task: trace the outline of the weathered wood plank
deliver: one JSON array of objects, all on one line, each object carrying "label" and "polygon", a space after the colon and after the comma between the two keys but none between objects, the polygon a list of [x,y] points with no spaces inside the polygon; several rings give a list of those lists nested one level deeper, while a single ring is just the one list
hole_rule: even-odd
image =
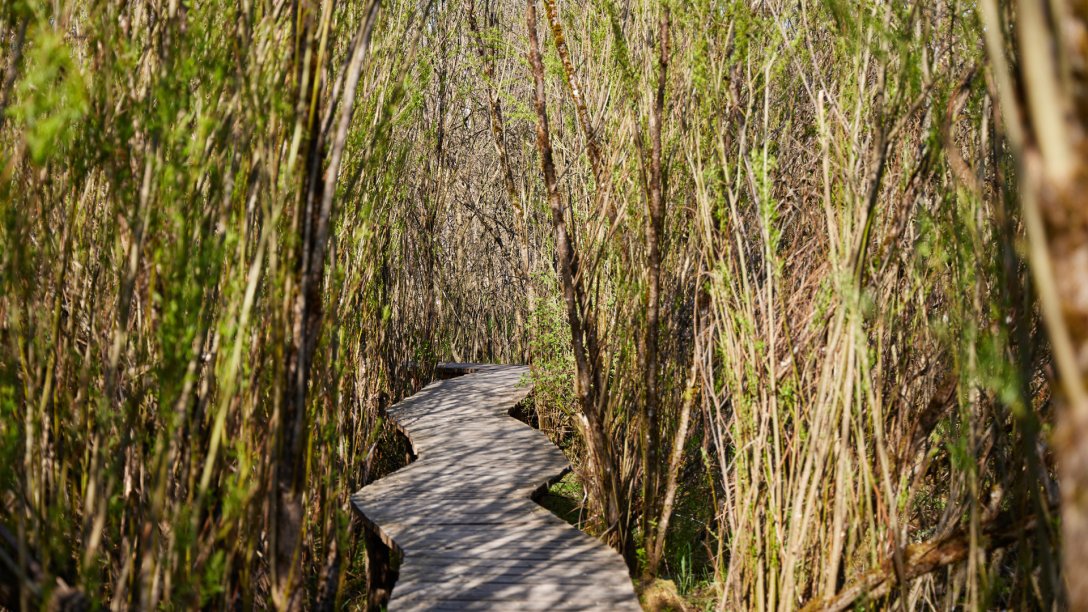
[{"label": "weathered wood plank", "polygon": [[511,409],[528,395],[527,368],[478,364],[440,364],[436,372],[440,379],[387,411],[410,441],[417,456],[416,462],[358,491],[352,498],[353,504],[385,542],[400,549],[405,558],[388,609],[497,609],[554,610],[583,609],[638,610],[638,604],[622,558],[597,540],[573,528],[530,500],[533,493],[561,476],[569,467],[564,456],[543,434],[508,416]]}]

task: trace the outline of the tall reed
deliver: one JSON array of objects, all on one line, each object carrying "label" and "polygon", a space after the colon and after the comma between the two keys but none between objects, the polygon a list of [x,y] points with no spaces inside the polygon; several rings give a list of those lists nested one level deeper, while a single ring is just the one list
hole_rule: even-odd
[{"label": "tall reed", "polygon": [[[686,586],[726,608],[980,607],[1060,606],[1068,577],[1060,565],[1049,346],[1036,312],[1036,290],[1021,247],[1021,181],[1034,142],[1016,138],[1022,2],[20,1],[0,5],[0,601],[25,607],[82,598],[113,607],[362,606],[362,545],[346,496],[391,466],[396,450],[381,411],[425,380],[434,360],[529,362],[540,424],[570,455],[585,492],[585,526],[623,553],[639,579],[683,574]],[[707,584],[691,585],[691,557]]]}]

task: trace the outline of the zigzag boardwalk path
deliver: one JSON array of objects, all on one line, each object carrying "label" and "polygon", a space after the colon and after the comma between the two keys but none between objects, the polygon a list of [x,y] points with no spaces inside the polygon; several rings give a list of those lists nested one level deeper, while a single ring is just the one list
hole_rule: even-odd
[{"label": "zigzag boardwalk path", "polygon": [[623,558],[598,540],[575,529],[531,500],[534,493],[558,479],[569,466],[563,454],[540,432],[509,416],[510,410],[528,395],[527,367],[453,364],[439,368],[444,373],[465,375],[435,382],[390,409],[389,415],[410,440],[418,460],[362,489],[351,498],[356,508],[385,544],[403,554],[398,578],[389,602],[389,609],[583,609],[640,610]]}]

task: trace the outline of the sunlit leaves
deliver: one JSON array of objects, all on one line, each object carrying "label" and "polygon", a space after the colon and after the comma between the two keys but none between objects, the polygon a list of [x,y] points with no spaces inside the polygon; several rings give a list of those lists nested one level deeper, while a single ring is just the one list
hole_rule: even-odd
[{"label": "sunlit leaves", "polygon": [[32,159],[36,164],[42,165],[60,154],[73,142],[76,125],[87,111],[85,86],[81,72],[72,55],[72,51],[62,38],[43,27],[35,27],[31,33],[31,45],[22,74],[15,88],[16,103],[7,110],[8,116],[19,125]]}]

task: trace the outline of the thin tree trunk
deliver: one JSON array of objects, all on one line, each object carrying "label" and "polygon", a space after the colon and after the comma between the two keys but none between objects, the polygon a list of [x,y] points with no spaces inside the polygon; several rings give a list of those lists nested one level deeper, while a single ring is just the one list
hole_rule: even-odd
[{"label": "thin tree trunk", "polygon": [[564,70],[567,90],[575,107],[578,123],[586,140],[586,152],[595,181],[595,188],[593,192],[594,210],[600,210],[603,202],[603,211],[608,223],[602,223],[597,226],[596,241],[601,241],[607,232],[614,228],[618,212],[609,196],[611,189],[611,178],[605,165],[600,148],[598,135],[592,126],[584,96],[584,91],[580,86],[558,13],[555,0],[544,0],[545,9],[557,51]]},{"label": "thin tree trunk", "polygon": [[528,0],[526,11],[529,41],[529,60],[534,79],[534,107],[537,115],[536,140],[555,234],[558,269],[570,330],[575,363],[575,390],[581,412],[579,420],[586,440],[591,474],[595,482],[590,483],[595,499],[600,503],[610,542],[623,553],[629,567],[633,569],[635,561],[633,546],[629,534],[629,522],[624,511],[624,492],[620,490],[612,446],[603,416],[605,402],[601,395],[600,354],[596,339],[595,325],[579,274],[575,248],[567,227],[565,210],[559,194],[549,132],[544,82],[544,72],[538,36],[535,0]]},{"label": "thin tree trunk", "polygon": [[[691,414],[694,403],[698,396],[698,371],[700,346],[697,328],[692,362],[679,418],[679,423],[673,439],[666,475],[665,493],[660,507],[660,513],[656,526],[652,547],[647,546],[647,575],[655,576],[664,553],[665,542],[674,507],[680,472],[683,466],[684,449],[688,435]],[[698,318],[698,302],[695,309]]]},{"label": "thin tree trunk", "polygon": [[572,345],[576,366],[575,386],[580,406],[593,411],[591,397],[593,389],[582,330],[582,322],[574,279],[577,265],[566,222],[564,209],[558,189],[550,139],[543,75],[543,67],[536,27],[536,0],[528,0],[526,13],[529,35],[529,58],[535,84],[534,106],[537,116],[536,137],[555,236],[559,274],[572,337]]},{"label": "thin tree trunk", "polygon": [[565,72],[567,88],[575,107],[578,120],[586,140],[586,150],[597,185],[597,190],[602,190],[606,179],[605,170],[596,134],[592,128],[586,104],[577,77],[559,18],[555,0],[543,0],[545,10],[553,36],[556,48]]},{"label": "thin tree trunk", "polygon": [[1088,78],[1082,70],[1068,70],[1072,66],[1083,66],[1088,56],[1083,34],[1088,26],[1088,10],[1082,3],[1017,1],[1015,16],[1019,60],[1013,69],[1006,59],[1001,15],[994,0],[982,2],[989,58],[998,89],[1009,142],[1018,160],[1024,224],[1029,242],[1029,256],[1042,314],[1050,337],[1057,378],[1053,391],[1059,411],[1054,438],[1061,494],[1062,569],[1069,609],[1088,609],[1088,350],[1088,143],[1084,137],[1088,128]]},{"label": "thin tree trunk", "polygon": [[648,249],[647,262],[648,277],[646,323],[642,342],[644,387],[643,410],[643,510],[642,527],[646,542],[647,560],[646,572],[650,577],[656,574],[662,555],[657,543],[659,539],[651,527],[658,516],[660,421],[658,394],[658,342],[660,311],[661,251],[664,229],[665,189],[662,165],[662,150],[661,133],[663,118],[669,48],[669,9],[666,5],[662,10],[659,25],[659,70],[657,88],[649,128],[652,142],[646,236]]},{"label": "thin tree trunk", "polygon": [[509,204],[514,209],[515,225],[519,246],[521,280],[526,298],[526,309],[517,308],[515,312],[522,359],[527,361],[529,348],[525,310],[531,311],[536,298],[531,279],[530,245],[528,231],[528,211],[517,190],[505,134],[505,129],[501,105],[495,90],[495,79],[493,63],[487,52],[480,30],[475,11],[475,0],[470,0],[468,4],[468,21],[475,43],[477,52],[486,76],[486,89],[491,129],[500,164]]},{"label": "thin tree trunk", "polygon": [[[293,309],[292,340],[286,352],[286,385],[279,416],[275,468],[275,493],[274,576],[277,607],[298,610],[304,603],[296,582],[300,575],[303,503],[306,480],[308,421],[306,410],[308,386],[313,357],[321,332],[323,308],[322,294],[325,258],[327,251],[335,188],[354,108],[355,94],[377,11],[378,2],[372,2],[362,25],[353,42],[344,88],[339,101],[340,113],[331,151],[327,147],[326,131],[322,129],[321,113],[311,108],[308,113],[308,132],[307,173],[303,217],[299,225],[301,251],[298,266],[299,286]],[[317,25],[310,16],[305,16],[303,39],[312,47],[307,50],[309,81],[303,81],[304,90],[299,94],[308,100],[311,88],[320,90],[326,68],[319,63],[312,36],[328,25]],[[333,114],[337,106],[334,100],[324,111]]]}]

